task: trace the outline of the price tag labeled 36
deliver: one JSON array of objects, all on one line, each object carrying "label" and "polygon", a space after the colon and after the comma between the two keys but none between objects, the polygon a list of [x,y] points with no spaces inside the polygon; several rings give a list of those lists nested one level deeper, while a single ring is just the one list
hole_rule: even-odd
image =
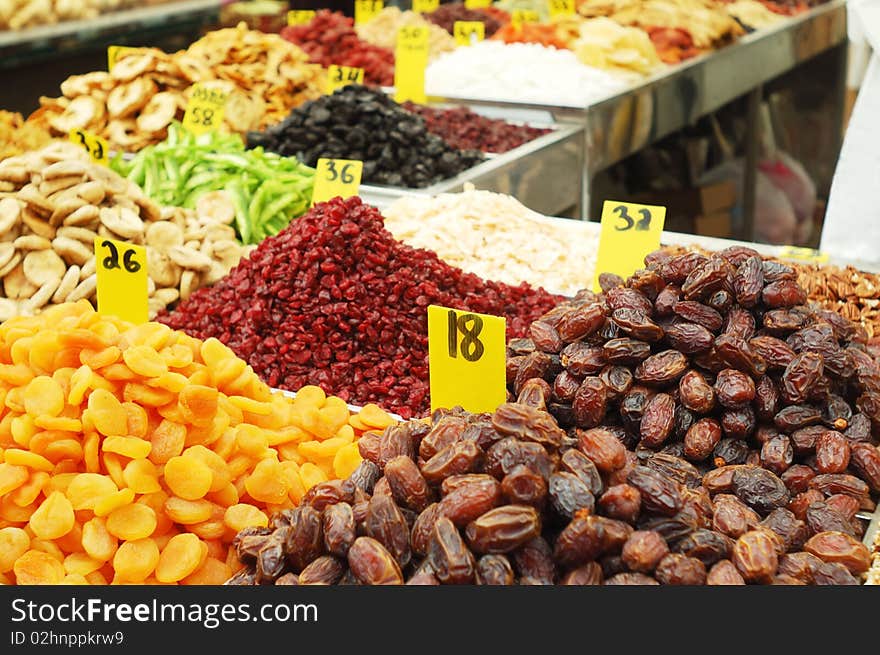
[{"label": "price tag labeled 36", "polygon": [[644,257],[659,247],[665,218],[666,207],[653,206],[605,200],[602,212],[600,238],[593,289],[595,293],[601,289],[598,282],[600,273],[613,273],[625,279],[635,271],[644,267]]},{"label": "price tag labeled 36", "polygon": [[347,198],[358,195],[363,166],[363,162],[356,160],[332,159],[320,158],[317,163],[312,200],[312,205],[329,200],[337,196]]},{"label": "price tag labeled 36", "polygon": [[331,94],[337,90],[351,84],[364,84],[364,68],[334,65],[328,66],[327,94]]},{"label": "price tag labeled 36", "polygon": [[485,26],[483,22],[479,21],[455,21],[454,26],[454,35],[457,46],[465,46],[472,45],[477,42],[484,40],[485,36]]},{"label": "price tag labeled 36", "polygon": [[104,139],[84,130],[78,129],[70,130],[69,137],[70,141],[80,146],[88,152],[92,161],[102,164],[107,165],[108,161],[108,147],[107,143]]},{"label": "price tag labeled 36", "polygon": [[492,412],[506,400],[506,322],[504,318],[473,313],[433,305],[428,307],[429,368],[431,409],[447,408],[459,405],[469,412]]},{"label": "price tag labeled 36", "polygon": [[196,84],[191,87],[192,91],[190,97],[182,123],[183,127],[194,134],[198,135],[219,129],[223,122],[224,111],[227,95],[222,91],[200,84]]},{"label": "price tag labeled 36", "polygon": [[94,239],[94,250],[96,254],[97,298],[99,312],[106,315],[113,315],[133,323],[139,324],[148,321],[148,290],[146,249],[143,247],[98,236]]}]

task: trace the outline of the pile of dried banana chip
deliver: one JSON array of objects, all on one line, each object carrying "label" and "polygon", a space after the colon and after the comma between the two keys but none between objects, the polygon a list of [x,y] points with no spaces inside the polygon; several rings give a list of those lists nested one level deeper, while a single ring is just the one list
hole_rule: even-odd
[{"label": "pile of dried banana chip", "polygon": [[200,83],[226,93],[228,97],[224,113],[224,125],[229,131],[243,134],[249,130],[262,129],[280,121],[295,107],[322,94],[325,73],[321,67],[310,63],[302,50],[278,36],[248,29],[243,22],[236,27],[211,32],[184,51],[169,54],[154,48],[139,48],[123,52],[110,72],[103,71],[71,76],[61,84],[62,97],[41,99],[41,106],[27,121],[44,125],[55,135],[66,137],[72,129],[83,129],[105,138],[113,149],[134,153],[148,145],[162,141],[172,120],[182,119],[193,84]]}]

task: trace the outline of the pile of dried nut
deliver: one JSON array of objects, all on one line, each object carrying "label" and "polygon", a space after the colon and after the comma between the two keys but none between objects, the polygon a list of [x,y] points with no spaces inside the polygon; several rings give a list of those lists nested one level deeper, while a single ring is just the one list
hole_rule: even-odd
[{"label": "pile of dried nut", "polygon": [[183,117],[193,84],[201,83],[226,93],[228,98],[224,110],[224,124],[230,131],[243,133],[279,122],[295,107],[322,94],[325,73],[321,67],[308,63],[308,56],[297,47],[278,36],[248,29],[243,22],[238,27],[211,32],[184,51],[168,54],[152,47],[123,51],[110,72],[99,71],[70,77],[61,84],[62,98],[41,98],[41,106],[28,121],[46,125],[53,134],[66,136],[73,129],[84,129],[104,137],[113,148],[131,153],[163,140],[172,121]]},{"label": "pile of dried nut", "polygon": [[231,225],[235,210],[222,195],[206,194],[196,212],[179,208],[160,208],[132,183],[107,168],[89,161],[87,155],[73,143],[57,141],[42,149],[0,161],[0,276],[3,286],[0,301],[0,320],[36,313],[46,305],[94,298],[96,290],[94,237],[105,236],[147,246],[151,316],[172,302],[189,296],[197,287],[217,281],[236,265],[246,251],[236,240]]},{"label": "pile of dried nut", "polygon": [[798,271],[798,280],[807,292],[809,301],[819,303],[823,308],[831,310],[865,327],[869,337],[880,336],[880,276],[860,271],[850,266],[844,268],[828,265],[795,264],[790,264]]}]

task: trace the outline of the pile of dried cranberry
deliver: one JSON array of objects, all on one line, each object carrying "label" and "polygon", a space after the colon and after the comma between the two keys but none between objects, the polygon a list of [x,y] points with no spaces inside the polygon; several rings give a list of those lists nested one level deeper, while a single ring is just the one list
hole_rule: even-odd
[{"label": "pile of dried cranberry", "polygon": [[549,129],[513,124],[501,119],[493,119],[483,116],[464,107],[458,107],[447,109],[439,109],[408,102],[403,105],[405,109],[422,117],[429,132],[440,137],[451,146],[465,150],[474,149],[489,153],[504,153],[552,131]]},{"label": "pile of dried cranberry", "polygon": [[304,50],[309,56],[311,61],[325,67],[332,65],[350,66],[364,69],[365,83],[386,86],[393,85],[394,73],[394,54],[391,50],[374,45],[360,39],[353,26],[353,19],[335,11],[319,10],[311,22],[303,25],[287,26],[281,30],[281,36]]},{"label": "pile of dried cranberry", "polygon": [[484,35],[486,40],[502,27],[502,21],[498,19],[507,14],[502,12],[497,14],[493,11],[488,11],[476,9],[472,10],[465,7],[464,2],[441,4],[435,11],[424,14],[424,18],[443,28],[451,34],[454,34],[454,23],[461,21],[478,21],[484,23]]},{"label": "pile of dried cranberry", "polygon": [[532,321],[558,303],[561,298],[523,284],[516,287],[484,280],[443,263],[434,253],[405,246],[384,229],[381,213],[358,198],[338,199],[319,204],[277,236],[265,240],[246,260],[213,287],[203,289],[158,320],[200,338],[215,337],[228,345],[271,386],[294,390],[308,384],[320,385],[324,390],[361,405],[371,401],[407,416],[423,414],[428,410],[427,305],[434,304],[507,317],[508,337],[523,335]]}]

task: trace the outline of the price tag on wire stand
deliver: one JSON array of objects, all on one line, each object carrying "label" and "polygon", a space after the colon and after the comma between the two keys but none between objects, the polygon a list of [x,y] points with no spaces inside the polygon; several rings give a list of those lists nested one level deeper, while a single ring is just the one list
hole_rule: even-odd
[{"label": "price tag on wire stand", "polygon": [[492,3],[492,0],[465,0],[465,7],[472,10],[475,9],[484,9],[490,7]]},{"label": "price tag on wire stand", "polygon": [[576,14],[576,9],[575,0],[548,0],[548,9],[551,17],[562,16],[570,16]]},{"label": "price tag on wire stand", "polygon": [[224,111],[227,95],[222,91],[200,84],[194,84],[191,88],[192,90],[182,122],[183,127],[192,133],[197,135],[218,130],[223,123]]},{"label": "price tag on wire stand", "polygon": [[289,10],[287,13],[287,25],[290,26],[302,25],[310,23],[314,18],[316,14],[316,10]]},{"label": "price tag on wire stand", "polygon": [[108,72],[113,70],[113,68],[120,57],[127,52],[140,50],[139,48],[127,46],[111,45],[107,48],[108,68]]},{"label": "price tag on wire stand", "polygon": [[363,166],[363,162],[358,160],[332,159],[320,158],[317,163],[313,190],[312,205],[329,200],[337,196],[347,198],[358,195]]},{"label": "price tag on wire stand", "polygon": [[519,27],[526,23],[538,23],[540,20],[539,14],[534,10],[514,9],[511,13],[511,22],[514,26]]},{"label": "price tag on wire stand", "polygon": [[81,146],[89,155],[93,162],[108,165],[108,144],[104,139],[87,131],[79,129],[69,131],[69,140],[74,143]]},{"label": "price tag on wire stand", "polygon": [[439,6],[439,0],[413,0],[412,5],[412,11],[419,13],[430,13],[437,10]]},{"label": "price tag on wire stand", "polygon": [[144,247],[99,236],[94,238],[94,249],[96,258],[97,300],[99,314],[113,315],[136,324],[145,323],[148,319],[148,291],[146,251]]},{"label": "price tag on wire stand", "polygon": [[783,258],[813,264],[826,264],[829,260],[829,254],[821,251],[809,248],[792,246],[785,246],[780,249],[779,257]]},{"label": "price tag on wire stand", "polygon": [[479,21],[455,21],[454,26],[454,38],[458,46],[466,46],[473,45],[478,42],[484,40],[485,36],[485,26],[483,22]]},{"label": "price tag on wire stand", "polygon": [[394,101],[401,103],[408,100],[418,103],[426,103],[425,86],[425,73],[428,57],[428,39],[429,31],[427,27],[404,26],[398,30],[395,54],[395,71],[394,75],[395,89]]},{"label": "price tag on wire stand", "polygon": [[659,247],[665,218],[666,208],[661,206],[654,206],[606,200],[603,205],[599,247],[593,285],[594,292],[600,291],[599,274],[607,272],[616,274],[626,279],[635,271],[644,267],[644,257]]},{"label": "price tag on wire stand", "polygon": [[327,94],[333,94],[336,90],[351,84],[364,84],[364,68],[334,65],[328,66],[327,87]]},{"label": "price tag on wire stand", "polygon": [[431,410],[459,405],[469,412],[492,412],[506,400],[506,320],[502,317],[479,314],[432,305],[428,307],[429,371]]},{"label": "price tag on wire stand", "polygon": [[368,22],[380,12],[382,11],[384,4],[383,0],[354,0],[355,25],[361,25]]}]

